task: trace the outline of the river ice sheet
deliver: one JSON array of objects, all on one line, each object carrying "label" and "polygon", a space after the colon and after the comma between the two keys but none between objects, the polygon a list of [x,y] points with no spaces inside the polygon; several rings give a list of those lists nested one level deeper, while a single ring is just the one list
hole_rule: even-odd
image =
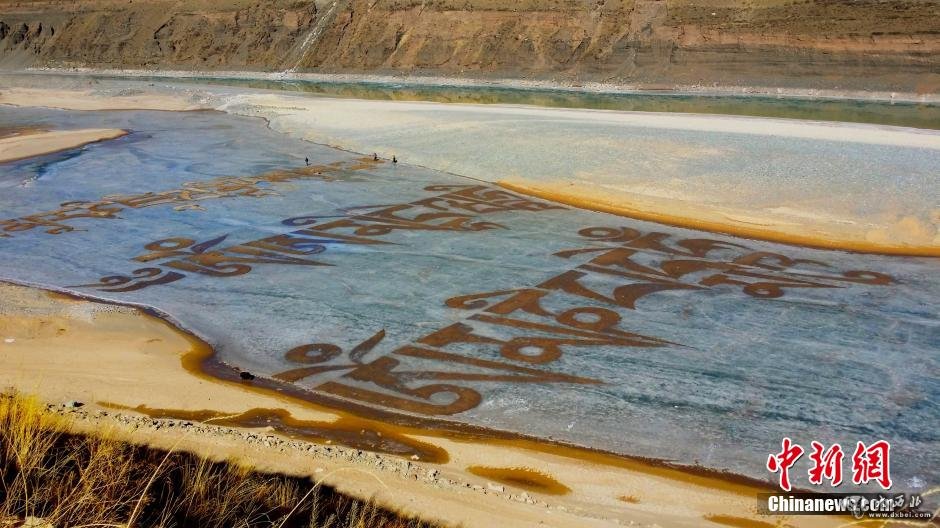
[{"label": "river ice sheet", "polygon": [[[0,221],[59,209],[62,203],[188,188],[185,184],[229,176],[252,176],[312,164],[341,163],[329,175],[259,183],[255,194],[226,194],[123,209],[112,217],[64,220],[74,231],[45,226],[0,232],[0,277],[156,307],[215,345],[226,362],[267,377],[307,366],[333,367],[296,380],[300,386],[387,409],[560,439],[619,452],[697,464],[770,479],[763,465],[785,435],[803,444],[839,442],[851,453],[856,441],[891,440],[894,479],[906,490],[939,484],[940,337],[938,264],[932,259],[886,257],[804,249],[673,228],[507,196],[479,182],[406,164],[360,164],[361,155],[294,140],[269,130],[262,121],[210,112],[85,112],[0,108],[0,123],[125,128],[133,133],[123,138],[29,161],[0,165]],[[142,280],[130,272],[146,267],[182,277],[132,291],[116,291]],[[289,253],[251,244],[289,233],[309,240]],[[383,365],[382,358],[394,358],[393,381],[378,382],[362,365]],[[315,342],[336,345],[305,348],[303,363],[284,354]],[[448,353],[449,360],[401,352],[406,349]],[[327,235],[296,234],[337,221]],[[228,267],[239,258],[256,259],[246,271]],[[468,373],[505,376],[501,379],[460,379]],[[394,207],[400,221],[373,219]],[[501,301],[538,299],[509,309]],[[478,300],[459,298],[483,292],[501,292]],[[795,475],[796,485],[806,486],[805,471]],[[619,319],[612,326],[601,320],[612,313]],[[669,285],[646,291],[636,284]],[[704,247],[699,238],[725,243]],[[433,384],[452,388],[420,392]],[[477,337],[454,338],[459,329]],[[369,227],[358,232],[341,222]],[[101,278],[126,277],[121,285]],[[418,218],[443,212],[454,216]]]}]

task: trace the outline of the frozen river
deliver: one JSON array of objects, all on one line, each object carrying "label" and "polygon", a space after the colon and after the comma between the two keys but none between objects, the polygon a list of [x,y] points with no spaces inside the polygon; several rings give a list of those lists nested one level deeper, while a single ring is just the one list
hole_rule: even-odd
[{"label": "frozen river", "polygon": [[[892,471],[902,490],[919,490],[938,484],[940,403],[940,285],[937,259],[881,256],[814,250],[680,229],[567,207],[511,193],[486,182],[301,141],[270,130],[262,120],[210,112],[78,112],[0,107],[0,124],[124,128],[129,136],[77,150],[0,166],[0,278],[55,287],[110,300],[152,306],[215,346],[222,361],[280,384],[293,384],[320,402],[400,416],[415,423],[445,421],[560,440],[611,451],[704,466],[769,480],[765,462],[783,438],[847,445],[884,439],[892,442]],[[859,144],[885,163],[921,170],[930,163],[906,151]],[[813,147],[811,139],[796,138],[791,151]],[[655,134],[682,139],[684,134],[663,129]],[[795,476],[796,485],[806,487],[805,473]]]}]

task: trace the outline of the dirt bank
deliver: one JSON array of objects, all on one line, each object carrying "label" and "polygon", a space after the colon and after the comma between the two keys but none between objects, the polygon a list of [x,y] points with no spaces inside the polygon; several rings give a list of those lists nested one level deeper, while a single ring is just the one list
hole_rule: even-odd
[{"label": "dirt bank", "polygon": [[0,0],[0,67],[58,66],[67,67],[344,72],[549,79],[637,84],[650,88],[684,85],[763,86],[883,90],[934,94],[940,87],[940,2],[933,0],[837,0],[822,2],[795,0],[516,0],[338,0],[334,1],[154,0],[123,2],[112,0]]}]

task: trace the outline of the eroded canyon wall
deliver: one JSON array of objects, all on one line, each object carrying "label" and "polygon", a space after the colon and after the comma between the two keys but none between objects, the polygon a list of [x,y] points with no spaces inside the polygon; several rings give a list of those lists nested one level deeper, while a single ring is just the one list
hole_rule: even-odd
[{"label": "eroded canyon wall", "polygon": [[677,84],[891,90],[926,93],[940,92],[940,0],[328,0],[321,2],[293,0],[0,0],[0,68],[36,66],[179,69],[402,73],[595,81],[669,87]]}]

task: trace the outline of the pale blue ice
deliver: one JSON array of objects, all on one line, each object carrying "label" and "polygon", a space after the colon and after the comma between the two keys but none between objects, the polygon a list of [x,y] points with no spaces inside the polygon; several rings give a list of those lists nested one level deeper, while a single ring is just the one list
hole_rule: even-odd
[{"label": "pale blue ice", "polygon": [[[876,256],[806,249],[678,229],[581,210],[503,211],[479,216],[503,228],[475,231],[395,231],[382,237],[392,245],[334,245],[310,258],[332,266],[256,264],[250,273],[228,278],[186,272],[183,280],[130,292],[105,292],[90,286],[104,276],[126,274],[144,265],[131,259],[146,252],[144,244],[176,236],[205,242],[227,234],[226,247],[296,230],[281,221],[302,215],[343,218],[349,207],[406,203],[440,194],[423,189],[434,184],[472,185],[480,182],[407,164],[385,164],[340,175],[336,181],[302,180],[272,186],[278,195],[204,200],[200,211],[161,206],[124,210],[118,219],[79,219],[70,222],[80,230],[54,235],[37,228],[0,239],[0,278],[73,290],[83,294],[154,307],[213,344],[227,363],[266,377],[296,366],[283,359],[286,351],[307,343],[332,342],[347,350],[384,329],[387,335],[363,361],[373,360],[456,322],[464,322],[497,339],[506,335],[467,321],[476,312],[445,306],[446,299],[476,293],[534,287],[595,257],[594,253],[561,258],[554,252],[599,246],[577,232],[596,225],[672,234],[674,239],[709,238],[828,264],[832,273],[862,269],[892,276],[889,285],[845,283],[839,288],[788,288],[782,297],[766,299],[745,295],[740,286],[721,284],[695,291],[671,290],[642,297],[633,309],[617,308],[623,330],[676,343],[662,347],[566,346],[560,358],[544,365],[515,362],[520,366],[595,379],[600,384],[484,382],[469,384],[483,396],[480,405],[444,419],[552,438],[617,452],[707,466],[772,481],[763,464],[785,435],[807,446],[811,440],[841,443],[849,452],[856,441],[891,440],[893,475],[901,490],[940,484],[940,314],[940,265],[936,259]],[[178,188],[183,183],[223,176],[250,176],[281,168],[351,160],[361,155],[288,138],[267,128],[264,121],[212,112],[74,112],[0,107],[0,124],[57,124],[63,127],[116,127],[132,131],[124,138],[23,162],[0,165],[0,220],[56,209],[63,202]],[[512,363],[487,346],[454,345],[447,351],[469,357]],[[344,376],[338,371],[298,382],[308,388]],[[570,307],[570,298],[546,298],[550,311]],[[346,379],[345,384],[381,392],[385,389]],[[904,157],[893,162],[901,169],[917,161]],[[795,476],[797,486],[807,486],[804,472]],[[794,138],[791,148],[811,147]],[[585,307],[602,305],[579,297]],[[411,379],[410,388],[428,383]],[[891,149],[876,153],[890,159]]]}]

